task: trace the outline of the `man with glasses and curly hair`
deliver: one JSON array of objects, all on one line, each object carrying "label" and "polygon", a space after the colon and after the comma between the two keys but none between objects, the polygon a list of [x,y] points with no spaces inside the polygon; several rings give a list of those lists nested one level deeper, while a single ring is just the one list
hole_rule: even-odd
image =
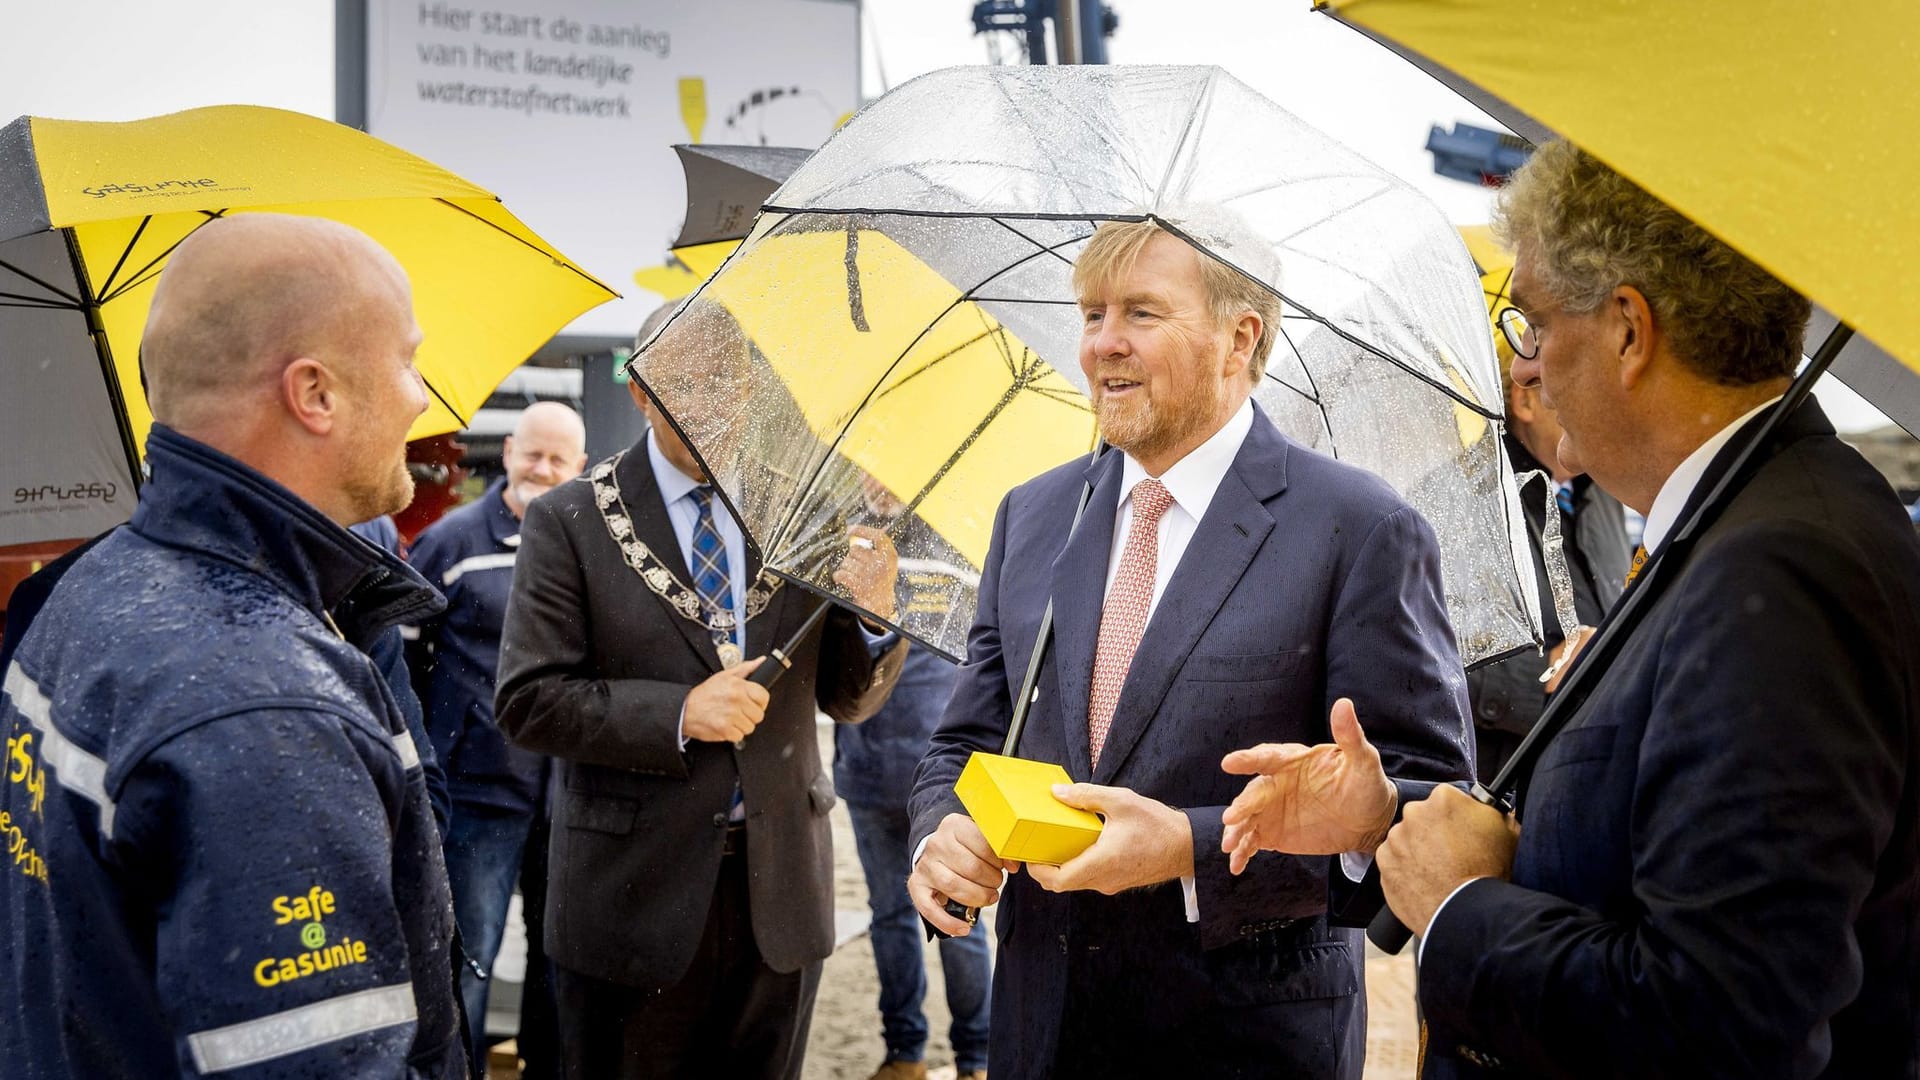
[{"label": "man with glasses and curly hair", "polygon": [[[1810,304],[1783,283],[1584,152],[1562,142],[1543,147],[1500,196],[1499,226],[1518,254],[1512,294],[1520,314],[1515,382],[1539,389],[1564,426],[1557,453],[1648,519],[1634,585],[1660,589],[1590,695],[1539,757],[1511,818],[1448,788],[1408,807],[1377,853],[1389,905],[1422,940],[1419,995],[1429,1027],[1427,1075],[1684,1076],[1914,1076],[1920,1068],[1920,546],[1887,482],[1840,440],[1812,399],[1788,414],[1758,449],[1758,466],[1686,549],[1671,541],[1786,391],[1800,358]],[[1378,768],[1330,745],[1255,783],[1243,808],[1263,847],[1289,845],[1281,793],[1363,804],[1378,797]]]}]

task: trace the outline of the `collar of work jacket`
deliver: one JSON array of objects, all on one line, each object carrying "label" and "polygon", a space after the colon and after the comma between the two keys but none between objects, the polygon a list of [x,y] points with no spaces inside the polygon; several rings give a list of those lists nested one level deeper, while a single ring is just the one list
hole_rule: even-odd
[{"label": "collar of work jacket", "polygon": [[445,599],[399,558],[357,537],[282,486],[234,458],[156,422],[147,443],[151,479],[142,487],[131,525],[138,533],[162,544],[203,554],[247,569],[263,577],[319,617],[331,616],[346,639],[362,648],[390,625],[415,622],[444,610]]}]

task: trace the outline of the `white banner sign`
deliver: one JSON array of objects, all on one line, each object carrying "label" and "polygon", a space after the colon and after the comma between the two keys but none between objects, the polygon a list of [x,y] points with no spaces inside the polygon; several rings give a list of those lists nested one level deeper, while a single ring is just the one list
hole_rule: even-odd
[{"label": "white banner sign", "polygon": [[672,144],[687,142],[817,147],[858,105],[858,5],[849,0],[500,0],[478,4],[453,0],[368,0],[367,131],[490,188],[528,225],[626,297],[588,312],[564,333],[629,337],[661,299],[633,283],[633,271],[661,263],[685,215],[685,187]]}]

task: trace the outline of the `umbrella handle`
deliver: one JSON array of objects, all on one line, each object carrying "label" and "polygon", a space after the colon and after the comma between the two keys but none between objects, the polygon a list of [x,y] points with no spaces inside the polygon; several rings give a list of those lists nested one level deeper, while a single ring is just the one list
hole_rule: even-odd
[{"label": "umbrella handle", "polygon": [[791,656],[801,645],[804,640],[824,619],[833,604],[823,600],[785,644],[770,650],[765,661],[748,676],[748,680],[769,690],[792,666]]},{"label": "umbrella handle", "polygon": [[1368,939],[1376,946],[1390,955],[1399,953],[1411,938],[1411,932],[1394,914],[1390,909],[1383,906],[1369,925],[1366,932]]},{"label": "umbrella handle", "polygon": [[[1366,932],[1368,939],[1376,946],[1388,954],[1398,954],[1412,937],[1411,931],[1384,904],[1369,925]],[[1477,802],[1508,813],[1512,808],[1485,787],[1477,783],[1472,785],[1468,792]],[[1377,861],[1370,870],[1370,874],[1377,875],[1379,871]]]}]

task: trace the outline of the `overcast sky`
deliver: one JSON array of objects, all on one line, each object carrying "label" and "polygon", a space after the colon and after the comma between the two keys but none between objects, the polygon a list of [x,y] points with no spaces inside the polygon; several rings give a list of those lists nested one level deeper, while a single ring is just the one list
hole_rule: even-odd
[{"label": "overcast sky", "polygon": [[[0,122],[24,114],[99,120],[133,119],[206,104],[241,102],[275,106],[333,117],[333,0],[63,0],[0,0],[8,30],[0,38]],[[1423,148],[1430,126],[1466,122],[1496,126],[1477,110],[1385,50],[1310,10],[1309,0],[1109,0],[1121,22],[1109,47],[1114,63],[1214,63],[1422,190],[1457,224],[1485,222],[1490,198],[1481,188],[1437,177]],[[941,66],[987,62],[990,44],[971,32],[971,0],[866,0],[862,43],[864,91],[869,95]],[[1822,397],[1843,427],[1874,427],[1885,421],[1843,387],[1823,385]],[[1013,38],[1002,34],[1002,53],[1016,56]]]}]

